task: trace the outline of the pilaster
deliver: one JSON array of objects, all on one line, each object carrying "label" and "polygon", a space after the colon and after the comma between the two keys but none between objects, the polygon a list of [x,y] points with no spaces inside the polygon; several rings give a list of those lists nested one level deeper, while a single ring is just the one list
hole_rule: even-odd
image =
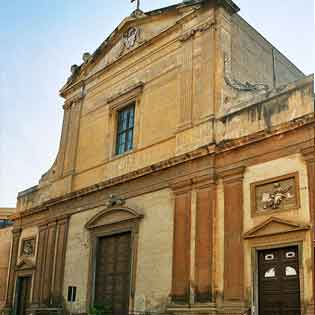
[{"label": "pilaster", "polygon": [[15,283],[15,270],[17,262],[19,246],[21,234],[21,229],[19,228],[14,228],[12,232],[12,244],[10,258],[9,274],[8,279],[8,283],[6,297],[6,307],[8,308],[12,307],[13,303],[13,298]]},{"label": "pilaster", "polygon": [[33,307],[46,307],[50,305],[59,306],[62,302],[62,296],[65,255],[68,231],[68,225],[69,219],[68,215],[63,217],[54,219],[47,223],[40,226],[39,227],[37,261],[33,290],[32,303]]},{"label": "pilaster", "polygon": [[65,257],[67,240],[68,232],[69,218],[68,216],[58,220],[57,225],[56,244],[54,264],[53,280],[52,293],[52,303],[57,305],[61,303],[63,286],[64,272]]},{"label": "pilaster", "polygon": [[42,293],[42,291],[44,283],[43,279],[45,272],[45,266],[46,254],[47,244],[48,226],[46,225],[42,225],[39,227],[38,238],[37,260],[36,265],[37,265],[35,273],[35,277],[33,282],[33,286],[32,303],[35,306],[39,306],[43,304]]},{"label": "pilaster", "polygon": [[312,255],[313,287],[313,298],[312,305],[310,305],[307,314],[315,314],[315,259],[314,255],[315,249],[315,146],[311,146],[302,150],[301,152],[307,166],[308,185],[309,197],[309,204],[310,214],[312,229],[312,238],[313,242]]},{"label": "pilaster", "polygon": [[69,118],[67,130],[67,136],[65,152],[64,163],[64,167],[63,174],[64,176],[71,175],[75,168],[75,164],[78,141],[80,124],[80,119],[83,100],[83,96],[77,98],[70,103],[69,107],[65,107],[69,112]]},{"label": "pilaster", "polygon": [[51,290],[52,284],[53,268],[55,253],[56,233],[57,225],[56,221],[53,221],[48,224],[47,229],[47,239],[45,263],[45,272],[43,276],[43,297],[42,297],[44,304],[49,305],[50,305],[51,301]]},{"label": "pilaster", "polygon": [[206,176],[208,177],[198,178],[194,179],[194,188],[196,192],[196,229],[195,236],[196,234],[195,269],[195,301],[200,303],[203,302],[211,302],[213,299],[213,276],[214,272],[213,268],[214,264],[213,262],[214,256],[213,244],[214,232],[214,222],[216,214],[216,184],[214,178]]},{"label": "pilaster", "polygon": [[184,182],[178,183],[172,187],[174,192],[175,198],[174,221],[174,230],[173,253],[173,265],[172,288],[171,296],[174,303],[179,303],[188,304],[190,295],[190,239],[191,235],[190,231],[191,221],[191,181],[186,181]]},{"label": "pilaster", "polygon": [[193,92],[193,40],[191,37],[187,39],[186,38],[182,40],[182,69],[180,77],[180,107],[179,122],[177,127],[179,131],[189,128],[192,124],[192,114]]},{"label": "pilaster", "polygon": [[238,302],[242,303],[244,299],[244,246],[242,238],[243,228],[243,175],[245,170],[244,166],[231,169],[219,173],[223,180],[224,192],[224,302]]}]

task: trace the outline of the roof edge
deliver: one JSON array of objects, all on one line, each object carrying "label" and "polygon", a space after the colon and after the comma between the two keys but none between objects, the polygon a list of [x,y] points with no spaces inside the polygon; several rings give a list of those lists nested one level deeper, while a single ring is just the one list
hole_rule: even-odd
[{"label": "roof edge", "polygon": [[[154,16],[162,14],[171,11],[183,8],[200,4],[205,4],[211,2],[215,2],[218,6],[222,6],[226,9],[233,14],[238,12],[241,9],[231,0],[183,0],[176,4],[156,9],[149,11],[143,13],[143,16]],[[129,17],[125,17],[122,21],[106,38],[97,48],[93,53],[88,63],[93,62],[97,57],[100,51],[104,49],[108,44],[109,41],[118,30],[120,25],[124,21],[128,19],[137,19],[137,17],[132,16],[133,12]],[[77,75],[81,74],[82,67],[86,64],[83,63],[79,65],[74,65],[76,68],[73,74],[68,78],[67,82],[63,85],[59,91],[59,95],[62,97],[66,97],[64,95],[66,91],[70,87],[75,84]]]}]

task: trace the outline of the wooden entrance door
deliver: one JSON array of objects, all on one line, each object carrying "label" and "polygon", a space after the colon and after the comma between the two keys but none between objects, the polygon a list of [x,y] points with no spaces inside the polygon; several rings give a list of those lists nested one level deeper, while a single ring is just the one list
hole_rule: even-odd
[{"label": "wooden entrance door", "polygon": [[298,247],[288,247],[279,249],[260,251],[259,254],[259,315],[300,315],[300,296],[299,273]]},{"label": "wooden entrance door", "polygon": [[16,315],[25,315],[26,313],[27,308],[29,307],[30,301],[31,280],[31,277],[19,277],[17,281],[17,286],[16,290],[17,296],[16,302],[17,300],[16,309]]},{"label": "wooden entrance door", "polygon": [[98,242],[96,263],[95,286],[95,304],[101,306],[110,307],[109,313],[116,315],[127,315],[129,311],[130,281],[131,269],[131,232],[107,237],[99,238]]}]

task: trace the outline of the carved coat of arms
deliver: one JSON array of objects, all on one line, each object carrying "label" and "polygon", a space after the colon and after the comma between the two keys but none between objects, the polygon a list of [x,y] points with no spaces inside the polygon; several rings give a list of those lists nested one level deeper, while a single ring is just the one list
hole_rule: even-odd
[{"label": "carved coat of arms", "polygon": [[123,35],[122,39],[124,47],[128,49],[131,49],[135,44],[139,36],[139,31],[138,29],[134,27],[130,27]]},{"label": "carved coat of arms", "polygon": [[262,198],[263,208],[266,209],[270,208],[274,209],[278,209],[281,205],[282,201],[285,199],[289,199],[294,198],[294,197],[291,192],[292,186],[286,187],[288,188],[283,188],[280,183],[275,183],[274,185],[274,189],[272,192],[268,193],[263,193]]},{"label": "carved coat of arms", "polygon": [[270,210],[289,210],[298,209],[300,204],[299,193],[299,176],[297,172],[252,183],[251,188],[252,214],[254,215]]}]

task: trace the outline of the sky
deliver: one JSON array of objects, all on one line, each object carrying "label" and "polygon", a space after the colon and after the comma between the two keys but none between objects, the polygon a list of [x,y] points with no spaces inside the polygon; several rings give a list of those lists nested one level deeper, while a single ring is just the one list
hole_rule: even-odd
[{"label": "sky", "polygon": [[[81,64],[83,52],[93,52],[124,18],[132,12],[134,5],[128,0],[12,0],[8,1],[0,0],[0,207],[15,207],[17,193],[37,184],[42,174],[48,170],[54,161],[58,150],[63,114],[63,101],[58,92],[70,74],[70,65]],[[315,59],[314,0],[234,0],[241,9],[240,14],[304,72],[308,74],[313,73],[315,68]],[[141,8],[145,11],[177,3],[181,0],[141,0]]]}]

